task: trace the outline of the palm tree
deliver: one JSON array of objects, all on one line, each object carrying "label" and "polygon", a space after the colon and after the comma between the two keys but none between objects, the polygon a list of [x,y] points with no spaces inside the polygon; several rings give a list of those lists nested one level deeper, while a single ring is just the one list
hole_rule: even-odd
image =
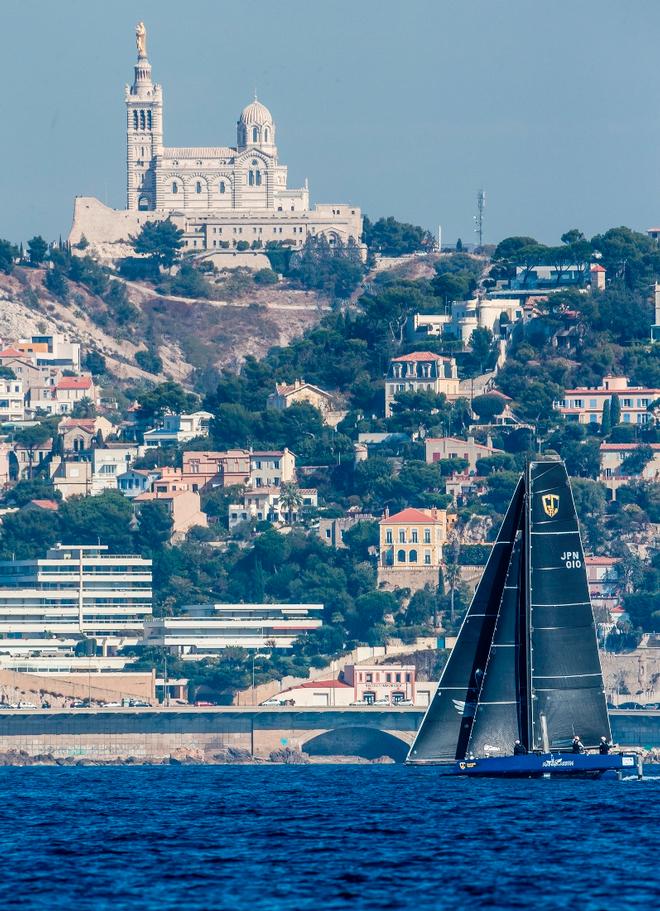
[{"label": "palm tree", "polygon": [[304,502],[303,497],[299,489],[295,484],[289,482],[282,484],[280,489],[279,502],[281,507],[288,522],[292,525],[292,515],[297,512]]}]

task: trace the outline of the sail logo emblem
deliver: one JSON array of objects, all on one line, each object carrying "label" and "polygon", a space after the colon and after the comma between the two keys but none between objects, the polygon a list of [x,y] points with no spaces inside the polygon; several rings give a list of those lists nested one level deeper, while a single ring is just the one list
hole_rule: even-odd
[{"label": "sail logo emblem", "polygon": [[546,494],[542,496],[542,503],[545,514],[552,519],[558,512],[559,508],[559,495],[555,494]]}]

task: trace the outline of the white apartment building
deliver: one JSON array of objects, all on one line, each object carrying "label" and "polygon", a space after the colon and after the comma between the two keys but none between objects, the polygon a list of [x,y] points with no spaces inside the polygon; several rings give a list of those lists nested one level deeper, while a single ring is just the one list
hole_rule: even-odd
[{"label": "white apartment building", "polygon": [[200,660],[206,656],[216,654],[229,647],[239,647],[252,649],[290,649],[297,638],[322,626],[323,604],[198,604],[185,606],[181,616],[149,619],[145,624],[145,644],[168,649],[188,660]]},{"label": "white apartment building", "polygon": [[503,454],[503,450],[493,447],[490,436],[485,444],[476,442],[473,436],[464,439],[449,436],[434,438],[425,438],[425,458],[427,463],[431,464],[435,462],[447,459],[467,459],[469,471],[475,472],[477,460],[491,457],[498,454]]},{"label": "white apartment building", "polygon": [[22,381],[17,379],[0,379],[0,423],[19,421],[23,421],[25,414],[23,387]]},{"label": "white apartment building", "polygon": [[[612,499],[616,499],[616,492],[619,487],[640,481],[657,482],[660,478],[660,443],[645,444],[637,443],[603,443],[600,447],[600,467],[599,480],[610,491]],[[650,457],[640,471],[634,464],[630,468],[626,461],[635,456],[636,451],[645,449],[647,445],[650,452]]]},{"label": "white apartment building", "polygon": [[188,442],[193,439],[201,437],[209,437],[209,423],[213,417],[211,413],[204,411],[198,411],[190,414],[165,415],[160,427],[146,431],[144,435],[144,443],[147,448],[153,448],[161,446],[172,446]]},{"label": "white apartment building", "polygon": [[136,555],[109,555],[106,546],[57,545],[48,550],[43,559],[0,561],[0,668],[14,668],[14,660],[34,657],[65,658],[74,655],[77,647],[86,640],[94,640],[89,647],[93,653],[105,656],[114,654],[123,647],[135,645],[142,640],[144,623],[152,614],[152,561]]}]

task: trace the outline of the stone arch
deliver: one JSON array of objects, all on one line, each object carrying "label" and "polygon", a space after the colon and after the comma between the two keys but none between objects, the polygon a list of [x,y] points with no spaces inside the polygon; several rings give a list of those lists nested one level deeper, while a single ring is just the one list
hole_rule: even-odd
[{"label": "stone arch", "polygon": [[186,182],[185,191],[185,200],[186,208],[197,209],[209,209],[209,189],[208,180],[202,174],[192,174]]},{"label": "stone arch", "polygon": [[142,193],[138,200],[138,211],[148,211],[150,208],[150,200],[148,195]]},{"label": "stone arch", "polygon": [[359,756],[366,759],[375,759],[383,756],[387,756],[400,763],[404,762],[409,749],[409,744],[401,738],[381,729],[356,726],[348,726],[330,730],[312,737],[301,745],[301,749],[310,756]]}]

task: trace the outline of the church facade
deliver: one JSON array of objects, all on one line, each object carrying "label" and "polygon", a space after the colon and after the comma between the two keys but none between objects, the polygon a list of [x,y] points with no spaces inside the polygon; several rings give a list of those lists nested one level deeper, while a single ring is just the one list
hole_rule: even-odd
[{"label": "church facade", "polygon": [[166,147],[163,142],[163,88],[153,81],[146,45],[146,31],[142,22],[136,30],[138,56],[133,82],[125,91],[127,148],[127,209],[113,210],[92,197],[76,197],[73,227],[69,238],[75,245],[83,236],[102,252],[112,255],[111,245],[122,245],[145,221],[171,218],[184,232],[185,248],[191,252],[220,252],[263,249],[269,241],[284,242],[293,248],[301,247],[309,236],[324,235],[331,245],[351,239],[358,242],[363,228],[360,208],[343,203],[310,206],[308,186],[288,188],[287,167],[279,163],[276,142],[276,126],[269,109],[256,98],[244,108],[237,123],[236,146],[198,147]]}]

